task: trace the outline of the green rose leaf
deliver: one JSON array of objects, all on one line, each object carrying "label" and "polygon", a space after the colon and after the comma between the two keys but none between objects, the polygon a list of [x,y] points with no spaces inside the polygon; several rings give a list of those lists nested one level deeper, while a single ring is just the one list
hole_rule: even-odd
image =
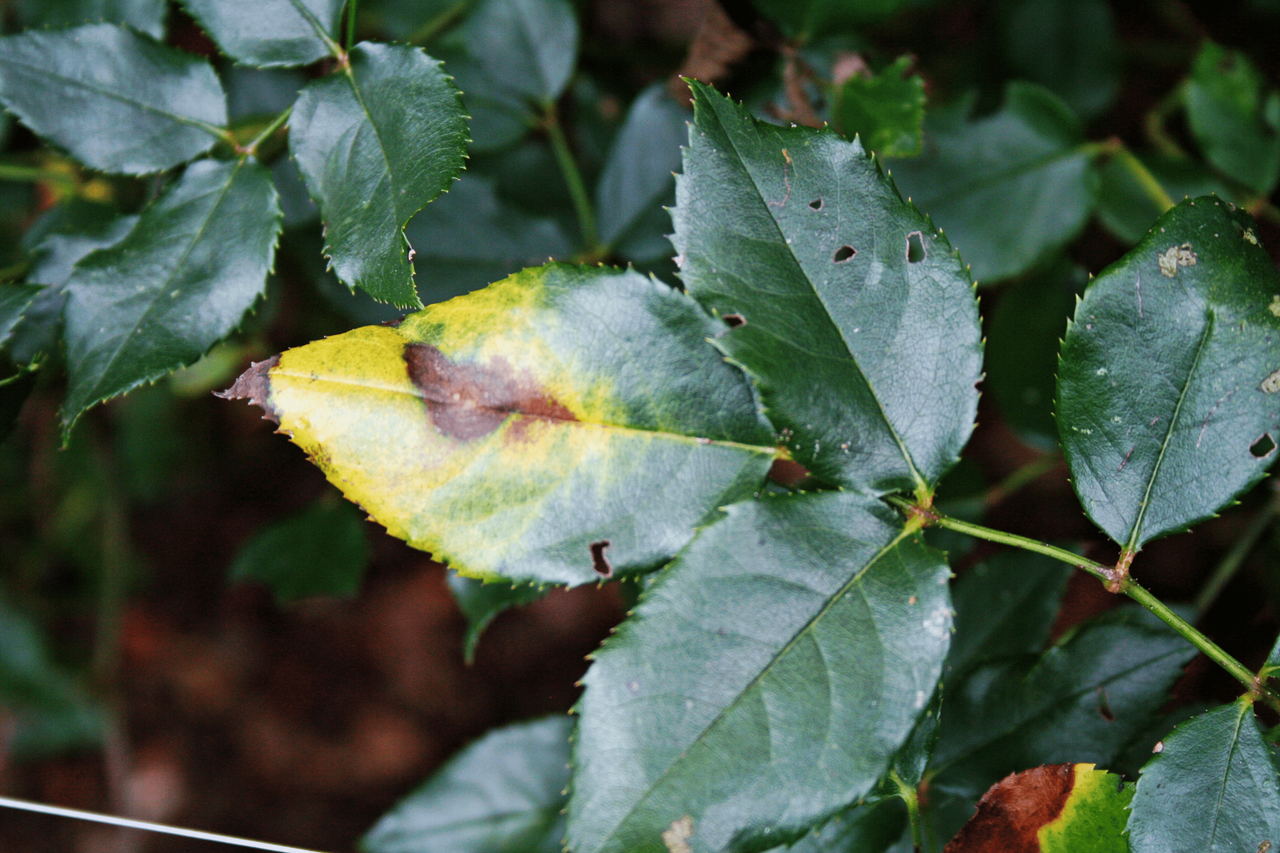
[{"label": "green rose leaf", "polygon": [[673,173],[681,166],[681,145],[687,140],[688,113],[671,98],[664,85],[659,83],[649,87],[635,99],[609,151],[596,191],[599,237],[605,246],[618,246],[646,215],[664,203],[669,203],[674,187]]},{"label": "green rose leaf", "polygon": [[54,30],[90,23],[108,23],[125,25],[158,40],[164,39],[167,4],[164,0],[60,0],[53,2],[46,0],[17,0],[16,7],[24,28]]},{"label": "green rose leaf", "polygon": [[1111,767],[1133,740],[1144,735],[1168,697],[1168,691],[1196,650],[1167,626],[1142,611],[1126,607],[1078,625],[1042,654],[1020,654],[990,659],[947,687],[945,711],[932,765],[936,770],[930,785],[931,817],[939,837],[950,838],[972,814],[973,804],[987,788],[1010,773],[1043,764],[1084,761]]},{"label": "green rose leaf", "polygon": [[1000,9],[1001,43],[1006,60],[1014,75],[1044,86],[1056,93],[1082,117],[1094,118],[1108,108],[1120,88],[1120,52],[1110,5],[1104,0],[1011,0]]},{"label": "green rose leaf", "polygon": [[458,93],[438,63],[416,47],[365,43],[351,49],[349,65],[308,85],[299,96],[292,113],[288,142],[309,190],[320,207],[333,268],[344,283],[364,289],[377,299],[401,306],[420,306],[403,229],[412,216],[449,186],[462,170],[467,128]]},{"label": "green rose leaf", "polygon": [[32,31],[0,39],[0,101],[34,132],[66,150],[88,166],[105,172],[143,174],[166,170],[206,152],[215,144],[227,119],[225,93],[209,61],[178,51],[130,30],[110,24],[95,24],[62,31]]},{"label": "green rose leaf", "polygon": [[[828,821],[821,829],[804,837],[792,845],[773,848],[770,853],[874,853],[884,853],[901,840],[908,828],[907,812],[901,800],[890,799],[852,807]],[[906,832],[907,845],[902,850],[911,851],[910,834]]]},{"label": "green rose leaf", "polygon": [[15,284],[5,283],[0,285],[0,346],[6,344],[28,307],[45,288],[37,285]]},{"label": "green rose leaf", "polygon": [[1007,551],[998,554],[972,568],[952,587],[956,611],[955,631],[946,665],[948,683],[954,683],[974,667],[986,660],[1014,655],[1039,652],[1048,638],[1072,569],[1061,562],[1025,551]]},{"label": "green rose leaf", "polygon": [[911,732],[937,683],[951,630],[946,565],[939,554],[902,529],[900,518],[873,498],[850,491],[774,496],[726,507],[727,517],[705,529],[643,595],[635,612],[604,645],[585,677],[569,810],[568,847],[576,853],[756,850],[797,838],[871,790]]},{"label": "green rose leaf", "polygon": [[251,158],[233,162],[206,160],[195,163],[143,213],[130,234],[110,248],[94,251],[78,263],[66,285],[65,334],[69,381],[62,412],[64,439],[80,414],[92,406],[196,361],[216,343],[231,333],[264,291],[280,227],[280,211],[268,171]]},{"label": "green rose leaf", "polygon": [[847,29],[884,20],[905,9],[927,5],[933,0],[860,0],[852,3],[845,0],[752,0],[753,5],[764,14],[781,26],[786,33],[803,41],[833,30]]},{"label": "green rose leaf", "polygon": [[766,125],[707,87],[694,83],[695,115],[673,212],[678,266],[689,293],[732,325],[714,343],[756,381],[770,416],[792,456],[822,480],[878,493],[906,489],[925,499],[968,439],[974,420],[982,352],[973,287],[948,242],[912,207],[903,201],[860,146],[829,131]]},{"label": "green rose leaf", "polygon": [[224,53],[239,62],[258,67],[305,65],[328,56],[337,56],[342,52],[331,36],[338,22],[345,0],[181,0],[183,6],[200,24]]},{"label": "green rose leaf", "polygon": [[836,91],[833,109],[833,121],[838,131],[848,137],[857,135],[865,148],[887,157],[908,157],[920,153],[926,100],[924,77],[910,72],[914,59],[905,55],[875,75],[855,75],[843,83]]},{"label": "green rose leaf", "polygon": [[363,518],[355,507],[339,500],[322,499],[301,512],[274,524],[259,532],[243,546],[232,563],[229,575],[231,581],[257,580],[267,584],[279,602],[289,602],[310,596],[354,596],[358,591],[370,555]]},{"label": "green rose leaf", "polygon": [[988,283],[1022,274],[1072,241],[1087,223],[1096,202],[1099,180],[1078,119],[1059,98],[1040,86],[1017,82],[1008,85],[1002,110],[975,120],[967,117],[969,102],[933,113],[925,124],[925,151],[920,157],[892,162],[889,167],[900,189],[944,230],[980,282]]},{"label": "green rose leaf", "polygon": [[682,293],[635,273],[600,267],[549,266],[524,271],[492,286],[408,316],[396,327],[366,327],[300,347],[250,369],[224,397],[247,397],[265,409],[341,490],[391,532],[469,576],[522,582],[579,584],[651,570],[667,562],[721,504],[745,499],[760,487],[775,455],[771,433],[744,377],[705,342],[722,327]]},{"label": "green rose leaf", "polygon": [[419,286],[427,302],[438,302],[482,288],[527,266],[544,263],[551,258],[565,259],[571,256],[574,246],[561,224],[553,217],[531,215],[502,197],[498,183],[490,176],[469,169],[448,192],[413,217],[405,231],[407,239],[416,247],[414,266]]},{"label": "green rose leaf", "polygon": [[361,840],[360,849],[367,853],[562,853],[564,790],[569,780],[569,741],[573,721],[564,715],[497,729],[465,748],[427,782],[391,809]]},{"label": "green rose leaf", "polygon": [[536,601],[546,593],[546,588],[530,584],[516,585],[501,582],[487,583],[478,579],[450,573],[448,580],[448,585],[460,609],[468,621],[463,640],[464,659],[469,664],[474,662],[475,652],[481,635],[496,616],[507,609]]},{"label": "green rose leaf", "polygon": [[568,0],[479,0],[461,25],[441,40],[438,51],[462,91],[471,122],[474,151],[489,151],[506,147],[524,135],[535,124],[537,111],[554,103],[564,91],[576,65],[579,37],[577,17]]},{"label": "green rose leaf", "polygon": [[1133,853],[1224,853],[1228,851],[1263,851],[1280,842],[1280,779],[1272,755],[1272,747],[1264,740],[1249,702],[1241,700],[1215,709],[1183,723],[1162,741],[1161,749],[1142,770],[1127,827]]},{"label": "green rose leaf", "polygon": [[1280,128],[1267,119],[1269,101],[1280,100],[1280,92],[1265,89],[1264,76],[1244,53],[1206,41],[1196,57],[1186,88],[1187,119],[1192,132],[1210,163],[1226,175],[1265,195],[1274,189],[1280,177]]},{"label": "green rose leaf", "polygon": [[1211,197],[1183,202],[1160,219],[1140,244],[1095,279],[1079,304],[1062,346],[1057,393],[1057,421],[1076,493],[1090,518],[1128,552],[1136,552],[1148,541],[1210,516],[1263,476],[1273,457],[1280,431],[1280,276],[1256,239],[1252,218]]},{"label": "green rose leaf", "polygon": [[[1128,245],[1134,244],[1144,237],[1152,224],[1167,208],[1152,198],[1121,158],[1111,158],[1101,169],[1102,182],[1097,213],[1100,223],[1113,235]],[[1244,201],[1204,163],[1182,157],[1141,156],[1137,158],[1156,180],[1172,200],[1179,201],[1206,195],[1216,195],[1231,202]]]}]

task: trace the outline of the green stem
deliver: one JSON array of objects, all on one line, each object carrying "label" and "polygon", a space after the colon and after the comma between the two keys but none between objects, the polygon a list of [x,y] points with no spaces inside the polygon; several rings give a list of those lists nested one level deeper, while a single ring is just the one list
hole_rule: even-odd
[{"label": "green stem", "polygon": [[559,119],[555,104],[551,103],[546,106],[543,123],[547,131],[551,146],[571,196],[582,235],[586,253],[593,254],[600,250],[594,212],[580,171],[574,159]]},{"label": "green stem", "polygon": [[1280,491],[1277,491],[1263,509],[1256,514],[1243,534],[1237,538],[1230,549],[1213,571],[1193,603],[1196,622],[1200,620],[1211,606],[1223,589],[1236,574],[1263,534],[1270,526],[1276,515],[1280,513]]},{"label": "green stem", "polygon": [[1145,193],[1159,207],[1162,214],[1173,207],[1175,203],[1161,184],[1144,164],[1126,147],[1121,146],[1116,154],[1117,162],[1124,166],[1137,181]]},{"label": "green stem", "polygon": [[928,524],[935,525],[989,541],[1038,553],[1069,564],[1088,572],[1104,582],[1111,582],[1115,577],[1111,568],[1087,559],[1072,551],[1018,535],[996,530],[940,514],[932,509],[922,509],[906,499],[896,496],[889,496],[887,500],[910,515],[924,516]]},{"label": "green stem", "polygon": [[292,109],[291,105],[274,118],[250,143],[239,150],[248,155],[257,156],[257,150],[259,146],[283,126],[290,118]]},{"label": "green stem", "polygon": [[474,0],[459,0],[424,23],[410,34],[407,40],[409,44],[424,45],[430,42],[443,30],[452,24],[471,4]]},{"label": "green stem", "polygon": [[905,804],[907,809],[915,853],[920,853],[923,849],[923,836],[918,794],[916,788],[908,784],[894,771],[890,771],[889,777],[898,789],[898,794]]},{"label": "green stem", "polygon": [[1169,116],[1183,105],[1185,97],[1183,86],[1179,85],[1169,92],[1144,118],[1144,129],[1149,140],[1158,153],[1186,160],[1187,154],[1182,148],[1164,128],[1165,123]]},{"label": "green stem", "polygon": [[358,5],[358,0],[348,0],[347,11],[345,47],[345,51],[349,54],[355,42],[356,24],[356,20]]},{"label": "green stem", "polygon": [[35,167],[30,167],[7,164],[0,164],[0,180],[19,182],[31,182],[48,181],[62,184],[68,186],[75,186],[78,182],[76,176]]},{"label": "green stem", "polygon": [[982,498],[984,506],[991,507],[1001,502],[1010,495],[1057,467],[1062,461],[1062,457],[1056,453],[1039,456],[1016,470],[1000,482],[988,489]]},{"label": "green stem", "polygon": [[1243,684],[1251,695],[1260,698],[1276,711],[1280,713],[1280,697],[1262,685],[1251,671],[1122,571],[1088,560],[1073,552],[1028,538],[984,527],[940,514],[932,509],[922,508],[899,496],[889,496],[888,501],[901,509],[910,517],[922,518],[928,523],[986,540],[1038,553],[1080,568],[1105,582],[1109,590],[1124,593],[1151,612]]}]

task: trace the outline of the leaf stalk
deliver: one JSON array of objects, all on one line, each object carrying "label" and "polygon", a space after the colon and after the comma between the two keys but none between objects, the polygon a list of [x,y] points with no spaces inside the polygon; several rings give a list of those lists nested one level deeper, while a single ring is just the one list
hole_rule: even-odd
[{"label": "leaf stalk", "polygon": [[574,159],[558,115],[556,106],[553,102],[546,105],[542,122],[547,134],[555,157],[563,175],[573,203],[585,247],[584,252],[589,255],[597,254],[600,249],[595,214],[581,173]]},{"label": "leaf stalk", "polygon": [[927,525],[935,525],[971,536],[1041,554],[1072,565],[1093,575],[1103,582],[1108,591],[1118,594],[1123,593],[1149,611],[1244,685],[1249,695],[1261,700],[1280,714],[1280,696],[1264,686],[1255,674],[1129,576],[1128,569],[1134,555],[1126,550],[1115,567],[1109,567],[1082,557],[1070,551],[1025,537],[997,530],[946,516],[932,509],[918,506],[899,496],[890,496],[886,499],[905,513],[909,519],[923,519]]}]

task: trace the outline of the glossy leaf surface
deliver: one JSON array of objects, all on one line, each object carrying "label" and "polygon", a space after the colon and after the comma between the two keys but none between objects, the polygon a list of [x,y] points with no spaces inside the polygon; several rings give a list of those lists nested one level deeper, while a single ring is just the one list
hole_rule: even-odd
[{"label": "glossy leaf surface", "polygon": [[362,839],[359,847],[366,853],[558,853],[562,850],[564,789],[569,780],[569,741],[573,721],[564,715],[497,729],[464,749],[421,787],[409,795],[379,821]]},{"label": "glossy leaf surface", "polygon": [[1134,552],[1152,538],[1182,529],[1213,514],[1263,475],[1275,454],[1256,449],[1262,436],[1280,437],[1280,276],[1255,236],[1253,219],[1211,197],[1182,203],[1160,219],[1142,242],[1093,281],[1078,306],[1063,343],[1057,391],[1057,419],[1075,490],[1090,518],[1119,544]]},{"label": "glossy leaf surface", "polygon": [[36,285],[14,284],[0,284],[0,347],[6,343],[16,327],[23,317],[24,312],[31,303],[45,288]]},{"label": "glossy leaf surface", "polygon": [[65,334],[69,381],[62,412],[64,437],[82,412],[94,405],[195,361],[218,341],[230,334],[264,291],[279,230],[280,212],[268,171],[252,159],[230,162],[206,160],[195,163],[143,213],[132,231],[116,245],[93,252],[78,263],[66,285]]},{"label": "glossy leaf surface", "polygon": [[1212,42],[1205,42],[1195,60],[1186,89],[1187,118],[1192,132],[1210,163],[1232,178],[1263,194],[1270,193],[1280,179],[1280,90],[1266,88],[1264,75],[1244,53],[1225,48]]},{"label": "glossy leaf surface", "polygon": [[926,494],[954,461],[973,427],[981,356],[977,308],[969,280],[947,242],[894,189],[859,146],[828,130],[767,125],[710,89],[695,83],[695,116],[673,213],[679,273],[690,294],[735,326],[715,343],[756,380],[769,414],[794,458],[823,480],[874,492],[905,490]]},{"label": "glossy leaf surface", "polygon": [[924,77],[910,71],[914,59],[903,56],[875,75],[855,75],[843,83],[836,91],[833,118],[836,129],[847,137],[857,136],[865,148],[887,157],[913,156],[921,152],[926,99]]},{"label": "glossy leaf surface", "polygon": [[911,851],[907,813],[902,801],[894,799],[853,807],[831,819],[820,829],[804,837],[792,845],[774,848],[771,853],[841,853],[885,853],[907,833],[907,851]]},{"label": "glossy leaf surface", "polygon": [[37,134],[62,147],[90,167],[106,172],[141,174],[165,170],[208,151],[215,142],[217,129],[227,121],[225,95],[209,61],[170,48],[125,28],[107,24],[94,24],[61,31],[31,31],[0,40],[0,101]]},{"label": "glossy leaf surface", "polygon": [[993,786],[979,801],[976,814],[945,848],[945,853],[1021,853],[1026,850],[1041,853],[1128,853],[1129,845],[1123,834],[1128,805],[1133,795],[1133,786],[1124,784],[1121,778],[1088,764],[1059,764],[1033,768],[1010,776]]},{"label": "glossy leaf surface", "polygon": [[305,65],[334,54],[339,48],[332,38],[345,0],[181,0],[183,6],[200,24],[225,54],[241,63],[257,67]]},{"label": "glossy leaf surface", "polygon": [[290,119],[289,144],[309,190],[321,209],[327,243],[326,251],[339,278],[352,287],[361,287],[377,299],[404,307],[420,305],[414,284],[408,244],[402,232],[410,217],[447,188],[462,169],[467,128],[457,90],[437,62],[418,49],[406,46],[362,43],[351,50],[349,67],[310,83],[299,96]]},{"label": "glossy leaf surface", "polygon": [[232,562],[228,578],[232,581],[256,580],[265,583],[280,602],[288,602],[311,596],[353,596],[358,592],[370,554],[363,520],[356,508],[344,502],[322,499],[301,512],[268,526],[246,542]]},{"label": "glossy leaf surface", "polygon": [[848,491],[774,496],[726,507],[727,517],[704,530],[644,594],[635,612],[602,647],[585,678],[569,813],[568,847],[579,853],[669,851],[677,838],[691,851],[756,850],[797,838],[870,790],[909,735],[937,683],[951,630],[946,565],[940,555],[903,531],[898,517],[873,498]]},{"label": "glossy leaf surface", "polygon": [[926,122],[924,152],[920,157],[889,163],[889,169],[902,192],[932,218],[959,251],[979,283],[989,283],[1021,274],[1074,239],[1086,224],[1097,198],[1098,176],[1085,147],[1079,121],[1057,97],[1039,86],[1014,82],[1007,87],[1003,107],[994,114],[975,119],[967,118],[967,104],[934,112]]},{"label": "glossy leaf surface", "polygon": [[26,28],[54,30],[92,23],[109,23],[126,25],[155,39],[163,39],[167,4],[162,0],[61,0],[55,3],[44,0],[18,0],[15,5],[19,16]]},{"label": "glossy leaf surface", "polygon": [[367,327],[294,349],[245,373],[227,395],[250,398],[267,410],[345,494],[396,535],[471,577],[576,584],[657,568],[681,548],[717,506],[748,497],[759,488],[774,456],[772,436],[744,377],[705,342],[720,326],[680,292],[631,272],[553,265],[520,273],[486,289],[409,315],[398,327]]},{"label": "glossy leaf surface", "polygon": [[1249,703],[1235,701],[1181,724],[1163,740],[1163,749],[1142,769],[1128,824],[1133,853],[1219,853],[1264,850],[1263,842],[1280,842],[1280,779],[1272,755],[1272,747],[1264,740]]},{"label": "glossy leaf surface", "polygon": [[487,151],[502,148],[516,141],[534,126],[538,110],[554,103],[563,92],[576,65],[579,36],[578,23],[571,4],[563,0],[480,0],[469,12],[464,22],[441,41],[439,53],[462,91],[470,119],[474,151]]}]

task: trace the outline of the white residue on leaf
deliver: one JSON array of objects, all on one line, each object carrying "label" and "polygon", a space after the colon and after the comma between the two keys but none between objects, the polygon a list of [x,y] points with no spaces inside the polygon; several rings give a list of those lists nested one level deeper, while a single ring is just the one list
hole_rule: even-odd
[{"label": "white residue on leaf", "polygon": [[1280,392],[1280,369],[1277,369],[1262,381],[1260,388],[1265,393],[1272,394]]},{"label": "white residue on leaf", "polygon": [[1243,236],[1246,241],[1254,245],[1259,245],[1259,242],[1255,234],[1252,229],[1244,229]]},{"label": "white residue on leaf", "polygon": [[923,690],[918,690],[916,694],[914,706],[916,710],[923,708],[927,699],[927,696]]},{"label": "white residue on leaf", "polygon": [[1104,367],[1099,367],[1095,373],[1099,376],[1103,376],[1107,375],[1108,370]]},{"label": "white residue on leaf", "polygon": [[661,833],[662,840],[670,853],[692,853],[688,840],[694,834],[694,825],[693,820],[690,816],[686,815],[670,823],[668,829]]},{"label": "white residue on leaf", "polygon": [[923,622],[923,629],[929,634],[940,639],[947,637],[950,620],[950,611],[945,607],[941,607],[932,612]]},{"label": "white residue on leaf", "polygon": [[1270,312],[1275,316],[1280,317],[1280,295],[1274,295],[1268,307]]},{"label": "white residue on leaf", "polygon": [[1173,278],[1179,267],[1195,265],[1198,259],[1190,243],[1184,243],[1177,246],[1172,246],[1158,256],[1158,264],[1162,275]]}]

